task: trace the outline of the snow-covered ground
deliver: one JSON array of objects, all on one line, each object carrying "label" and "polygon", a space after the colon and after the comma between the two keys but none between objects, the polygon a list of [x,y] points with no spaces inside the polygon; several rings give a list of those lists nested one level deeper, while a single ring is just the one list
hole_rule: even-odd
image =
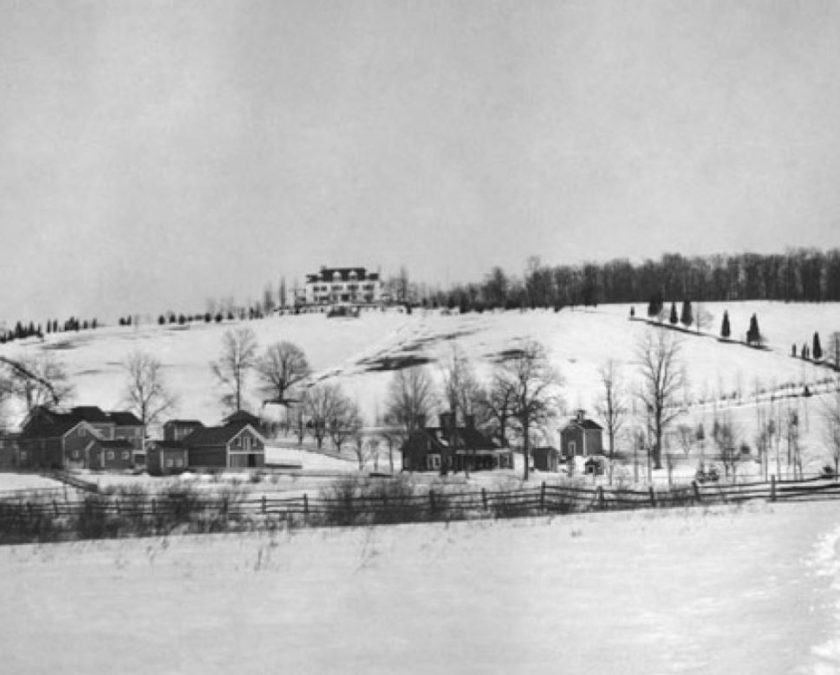
[{"label": "snow-covered ground", "polygon": [[512,673],[831,673],[840,670],[840,534],[835,503],[812,503],[583,515],[556,518],[281,532],[273,534],[217,535],[0,547],[0,638],[4,671],[19,674],[51,672],[120,673]]},{"label": "snow-covered ground", "polygon": [[64,484],[54,480],[37,474],[25,473],[16,473],[0,472],[0,496],[4,493],[17,491],[30,490],[38,490],[62,488]]}]

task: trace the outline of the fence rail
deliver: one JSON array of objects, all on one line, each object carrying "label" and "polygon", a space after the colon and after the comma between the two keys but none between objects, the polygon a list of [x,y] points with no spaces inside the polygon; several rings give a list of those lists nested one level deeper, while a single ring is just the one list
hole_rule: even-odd
[{"label": "fence rail", "polygon": [[213,532],[239,528],[273,527],[282,522],[289,526],[343,525],[511,517],[527,515],[661,508],[743,502],[748,500],[793,501],[840,499],[840,483],[831,478],[737,484],[697,484],[669,489],[612,487],[547,484],[511,490],[429,490],[424,493],[389,493],[363,494],[354,491],[333,496],[267,497],[250,497],[242,493],[207,495],[189,491],[179,494],[103,494],[89,491],[81,498],[68,499],[66,491],[47,490],[18,493],[0,500],[0,543],[169,533],[179,527],[188,532]]}]

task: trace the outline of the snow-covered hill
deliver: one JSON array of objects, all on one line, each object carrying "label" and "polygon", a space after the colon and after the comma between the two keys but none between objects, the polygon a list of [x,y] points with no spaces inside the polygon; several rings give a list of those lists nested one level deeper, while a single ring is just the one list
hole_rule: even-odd
[{"label": "snow-covered hill", "polygon": [[[469,313],[464,315],[419,310],[409,315],[396,311],[363,313],[360,319],[329,319],[321,314],[272,317],[256,321],[166,326],[107,327],[94,331],[48,335],[43,341],[32,339],[0,346],[0,354],[13,358],[48,351],[66,366],[76,390],[75,401],[111,409],[121,406],[125,376],[121,364],[134,349],[150,352],[163,362],[170,385],[180,397],[178,416],[202,419],[212,425],[224,414],[219,399],[221,392],[210,371],[209,362],[218,357],[224,332],[241,324],[253,329],[262,348],[278,340],[289,340],[302,346],[315,370],[314,379],[339,383],[360,405],[370,424],[383,408],[392,369],[400,364],[427,362],[433,377],[440,378],[439,364],[456,345],[472,359],[480,378],[488,378],[497,354],[530,337],[545,343],[552,361],[563,377],[567,409],[582,407],[592,411],[600,392],[598,369],[609,357],[620,361],[631,390],[640,377],[635,362],[636,343],[649,326],[643,321],[629,321],[629,305],[610,305],[583,310]],[[818,330],[825,345],[831,332],[840,329],[840,304],[794,304],[759,302],[706,303],[702,308],[710,315],[705,335],[680,334],[682,356],[689,382],[684,398],[696,416],[708,415],[712,405],[741,406],[757,389],[769,392],[787,384],[797,391],[833,374],[825,368],[790,357],[790,344],[802,345]],[[724,309],[729,313],[733,336],[745,333],[751,315],[755,313],[770,350],[757,350],[716,339]],[[253,410],[259,410],[261,398],[252,377],[248,400]],[[741,410],[746,425],[754,414]],[[637,316],[644,314],[645,306],[636,305]]]}]

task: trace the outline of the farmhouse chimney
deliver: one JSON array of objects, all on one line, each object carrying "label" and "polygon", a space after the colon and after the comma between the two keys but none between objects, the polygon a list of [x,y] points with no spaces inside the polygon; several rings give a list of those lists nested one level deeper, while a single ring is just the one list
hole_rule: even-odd
[{"label": "farmhouse chimney", "polygon": [[578,409],[576,412],[576,420],[578,423],[582,423],[585,419],[585,410],[583,409]]},{"label": "farmhouse chimney", "polygon": [[421,413],[416,415],[415,422],[416,420],[416,426],[418,430],[426,429],[426,415]]},{"label": "farmhouse chimney", "polygon": [[448,412],[444,412],[439,414],[439,424],[441,429],[445,431],[450,431],[453,424],[452,414]]},{"label": "farmhouse chimney", "polygon": [[475,429],[475,414],[466,414],[465,417],[465,424],[466,428],[471,429]]}]

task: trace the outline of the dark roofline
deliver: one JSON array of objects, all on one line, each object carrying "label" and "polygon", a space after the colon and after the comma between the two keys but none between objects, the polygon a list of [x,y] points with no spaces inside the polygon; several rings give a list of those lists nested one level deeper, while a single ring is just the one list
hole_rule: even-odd
[{"label": "dark roofline", "polygon": [[583,421],[579,421],[577,418],[573,418],[563,427],[563,431],[573,426],[581,428],[585,430],[603,430],[602,426],[590,419],[584,419]]},{"label": "dark roofline", "polygon": [[130,442],[124,439],[95,439],[91,442],[95,442],[104,448],[124,448],[129,449],[133,448]]},{"label": "dark roofline", "polygon": [[339,274],[342,281],[348,281],[351,271],[357,274],[357,281],[375,281],[379,280],[379,272],[369,272],[366,267],[328,267],[322,266],[318,273],[306,274],[306,283],[326,282],[331,281],[336,272]]}]

